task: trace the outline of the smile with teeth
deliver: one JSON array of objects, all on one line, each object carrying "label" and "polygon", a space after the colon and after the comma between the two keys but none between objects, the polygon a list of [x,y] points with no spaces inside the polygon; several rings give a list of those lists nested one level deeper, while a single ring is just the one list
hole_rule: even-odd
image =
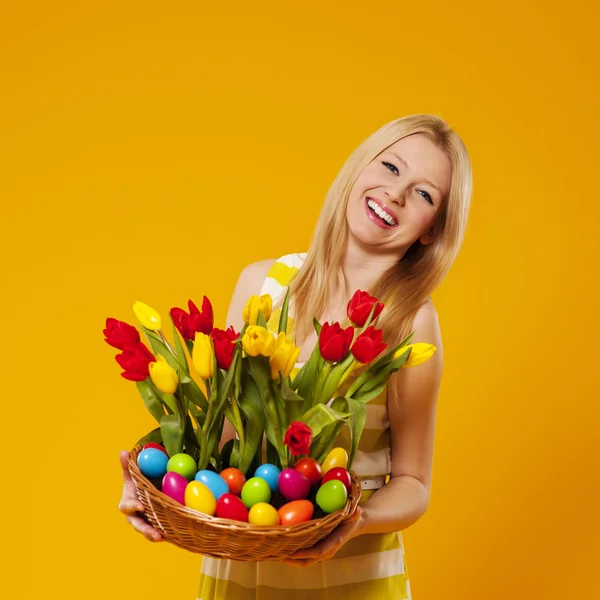
[{"label": "smile with teeth", "polygon": [[388,225],[393,226],[397,224],[397,221],[390,215],[385,212],[385,210],[380,207],[374,200],[368,199],[367,204],[370,210],[374,213]]}]

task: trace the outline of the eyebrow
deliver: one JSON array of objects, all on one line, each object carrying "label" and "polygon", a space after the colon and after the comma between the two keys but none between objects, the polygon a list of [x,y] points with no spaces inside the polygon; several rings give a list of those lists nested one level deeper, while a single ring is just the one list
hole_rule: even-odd
[{"label": "eyebrow", "polygon": [[[407,162],[404,159],[394,152],[391,152],[403,166],[407,169],[409,169]],[[423,182],[428,184],[435,189],[441,194],[442,194],[442,192],[440,188],[432,182],[429,180],[423,180],[425,181]]]}]

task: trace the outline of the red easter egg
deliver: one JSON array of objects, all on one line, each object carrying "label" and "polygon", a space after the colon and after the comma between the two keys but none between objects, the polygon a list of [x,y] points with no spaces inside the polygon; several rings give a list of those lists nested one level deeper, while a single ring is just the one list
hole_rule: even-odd
[{"label": "red easter egg", "polygon": [[167,455],[168,456],[166,449],[161,445],[157,443],[152,442],[148,442],[143,446],[143,450],[150,448],[156,449],[161,451]]},{"label": "red easter egg", "polygon": [[340,467],[336,467],[328,471],[323,477],[321,483],[322,484],[332,480],[337,480],[343,483],[349,493],[351,492],[352,486],[351,478],[349,472],[344,468]]},{"label": "red easter egg", "polygon": [[311,486],[317,485],[321,481],[322,472],[320,464],[314,459],[306,457],[301,459],[295,464],[294,468],[301,473],[308,479]]},{"label": "red easter egg", "polygon": [[282,506],[278,511],[280,518],[280,524],[283,526],[289,526],[299,524],[308,521],[312,518],[314,511],[314,505],[308,500],[295,500]]},{"label": "red easter egg", "polygon": [[244,522],[248,522],[249,511],[239,497],[238,497],[231,493],[226,493],[221,495],[217,502],[216,511],[216,516],[220,518],[235,520]]},{"label": "red easter egg", "polygon": [[231,467],[224,470],[219,474],[225,480],[228,485],[230,492],[235,495],[240,497],[243,486],[246,482],[246,479],[243,473],[238,469]]}]

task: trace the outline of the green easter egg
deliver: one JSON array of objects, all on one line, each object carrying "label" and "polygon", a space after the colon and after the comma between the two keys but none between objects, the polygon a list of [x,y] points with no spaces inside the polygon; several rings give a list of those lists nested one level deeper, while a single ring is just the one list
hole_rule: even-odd
[{"label": "green easter egg", "polygon": [[330,480],[323,484],[319,489],[316,496],[316,501],[319,507],[327,514],[340,510],[345,504],[347,500],[347,490],[344,484],[337,480]]},{"label": "green easter egg", "polygon": [[184,453],[180,453],[172,456],[167,463],[167,472],[174,472],[178,473],[184,477],[189,481],[193,480],[197,471],[197,467],[196,463],[192,457]]}]

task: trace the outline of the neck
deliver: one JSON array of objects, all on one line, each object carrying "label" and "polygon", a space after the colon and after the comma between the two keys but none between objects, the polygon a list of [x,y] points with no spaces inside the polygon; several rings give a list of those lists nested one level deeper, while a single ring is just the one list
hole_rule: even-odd
[{"label": "neck", "polygon": [[347,292],[352,293],[357,289],[368,290],[373,283],[390,268],[394,265],[398,263],[404,252],[389,253],[375,252],[363,246],[358,245],[350,236],[345,252],[343,266],[343,270],[347,285]]}]

